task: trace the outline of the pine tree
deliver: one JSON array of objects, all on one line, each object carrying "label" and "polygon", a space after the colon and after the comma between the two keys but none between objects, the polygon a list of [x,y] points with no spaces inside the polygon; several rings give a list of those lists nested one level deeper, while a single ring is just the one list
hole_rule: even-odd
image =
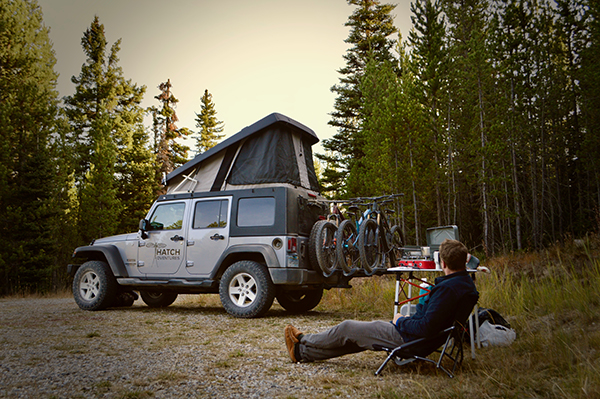
[{"label": "pine tree", "polygon": [[443,206],[444,200],[442,191],[443,177],[448,170],[441,169],[444,151],[443,144],[446,141],[444,135],[446,128],[444,120],[444,110],[446,106],[448,94],[448,65],[447,44],[445,40],[446,30],[445,23],[441,15],[442,10],[439,1],[423,0],[415,0],[411,5],[413,28],[409,34],[408,41],[412,49],[409,67],[414,77],[414,92],[416,100],[423,106],[427,116],[424,134],[430,142],[428,159],[433,160],[433,175],[430,181],[435,190],[434,194],[436,206],[437,225],[449,224],[449,210],[444,218]]},{"label": "pine tree", "polygon": [[175,109],[176,105],[179,101],[171,91],[171,83],[169,78],[166,82],[161,83],[158,87],[161,92],[155,97],[161,104],[160,108],[154,107],[148,108],[153,117],[153,130],[155,137],[154,141],[156,161],[160,180],[175,169],[187,162],[187,154],[190,148],[180,142],[182,138],[189,136],[192,132],[187,128],[178,128],[176,124],[178,120]]},{"label": "pine tree", "polygon": [[426,114],[415,96],[415,78],[408,67],[409,60],[404,47],[399,47],[400,65],[403,72],[399,77],[395,72],[394,67],[388,63],[380,64],[372,60],[367,66],[361,87],[364,98],[364,112],[363,133],[366,139],[364,167],[364,173],[359,177],[359,181],[354,182],[354,175],[349,178],[349,184],[363,185],[367,193],[376,194],[405,193],[402,203],[413,209],[405,216],[402,208],[396,202],[396,223],[401,225],[406,239],[419,245],[423,242],[425,230],[421,227],[427,222],[427,204],[434,199],[431,190],[431,158],[428,153],[429,136],[423,133],[425,129]]},{"label": "pine tree", "polygon": [[104,114],[93,122],[91,127],[94,133],[94,147],[90,160],[90,167],[85,176],[80,195],[80,205],[79,230],[82,239],[88,242],[95,238],[108,236],[115,233],[120,220],[121,205],[117,198],[118,191],[115,182],[115,166],[117,159],[117,152],[116,147],[111,136],[112,124],[108,114]]},{"label": "pine tree", "polygon": [[492,249],[492,231],[490,211],[490,178],[493,147],[489,145],[494,124],[494,113],[492,96],[493,78],[490,55],[487,48],[488,42],[488,14],[489,6],[487,0],[447,0],[444,4],[444,10],[448,18],[450,34],[452,38],[449,51],[452,57],[450,91],[452,95],[450,112],[452,116],[450,136],[454,144],[456,166],[462,171],[458,189],[461,196],[460,201],[461,214],[458,221],[469,240],[478,235],[483,237],[484,249]]},{"label": "pine tree", "polygon": [[117,195],[122,209],[118,231],[131,231],[136,230],[140,219],[144,218],[155,197],[160,185],[156,177],[156,168],[155,158],[149,144],[149,137],[142,123],[144,111],[137,102],[131,113],[121,113],[121,117],[131,117],[133,123],[126,123],[125,126],[132,128],[130,140],[122,145],[119,151],[119,158],[115,168],[118,184],[118,191]]},{"label": "pine tree", "polygon": [[84,33],[81,43],[87,58],[78,77],[73,76],[72,81],[76,86],[75,94],[65,98],[66,111],[73,133],[71,139],[74,144],[76,163],[74,176],[78,194],[78,215],[81,239],[85,242],[102,235],[114,234],[119,226],[135,226],[139,219],[128,219],[146,210],[153,199],[148,187],[155,181],[155,171],[143,124],[144,109],[140,106],[146,87],[139,87],[123,77],[122,69],[118,66],[119,39],[108,49],[103,26],[96,15],[91,25]]},{"label": "pine tree", "polygon": [[59,221],[60,211],[54,199],[59,190],[51,145],[52,136],[58,133],[59,124],[58,94],[55,90],[57,75],[54,71],[55,59],[47,29],[43,24],[41,11],[35,0],[16,0],[0,2],[0,124],[2,131],[0,138],[0,233],[3,238],[3,244],[0,249],[0,296],[9,293],[43,291],[53,288],[51,278],[54,267],[58,237],[53,235],[54,227]]},{"label": "pine tree", "polygon": [[212,96],[206,89],[201,99],[201,110],[200,114],[196,114],[196,127],[199,128],[196,146],[198,153],[202,153],[216,145],[218,140],[225,136],[222,133],[224,129],[223,122],[217,120],[215,106],[212,100]]},{"label": "pine tree", "polygon": [[338,71],[341,75],[339,84],[332,87],[331,91],[337,94],[329,125],[335,127],[338,131],[332,138],[323,141],[323,147],[333,155],[317,155],[320,159],[326,162],[328,168],[325,172],[323,182],[326,190],[337,192],[341,196],[345,176],[355,166],[360,169],[363,156],[364,141],[360,136],[360,128],[363,117],[361,111],[362,95],[360,89],[360,82],[369,58],[381,63],[385,61],[396,64],[392,52],[394,41],[389,37],[397,31],[393,24],[393,18],[390,14],[396,6],[387,4],[381,5],[378,0],[348,0],[349,4],[357,7],[346,24],[351,30],[346,42],[353,45],[344,56],[347,65]]},{"label": "pine tree", "polygon": [[595,216],[589,221],[596,223],[595,229],[600,229],[598,217],[600,213],[600,196],[596,194],[600,192],[600,152],[600,105],[600,67],[600,12],[600,2],[593,0],[587,0],[589,12],[586,24],[589,35],[588,45],[581,51],[582,65],[579,75],[582,94],[582,113],[584,129],[584,137],[582,145],[582,162],[586,169],[586,179],[590,184],[587,194],[588,200],[586,205],[587,209],[595,212]]},{"label": "pine tree", "polygon": [[503,171],[504,175],[502,181],[504,199],[498,210],[501,216],[499,236],[500,246],[505,250],[523,249],[523,222],[523,184],[525,177],[521,171],[523,167],[524,149],[530,147],[526,142],[531,127],[528,121],[526,106],[529,101],[528,87],[533,79],[530,59],[535,51],[529,30],[538,30],[532,26],[533,13],[524,0],[511,0],[499,4],[494,16],[498,29],[491,39],[491,48],[495,55],[497,66],[497,85],[500,91],[497,101],[505,111],[502,116],[504,130],[503,139],[506,144],[506,152],[502,153],[506,167]]}]

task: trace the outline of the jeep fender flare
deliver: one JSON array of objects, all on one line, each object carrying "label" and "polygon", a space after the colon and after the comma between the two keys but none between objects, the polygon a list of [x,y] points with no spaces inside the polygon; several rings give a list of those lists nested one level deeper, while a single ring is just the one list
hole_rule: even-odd
[{"label": "jeep fender flare", "polygon": [[115,277],[129,277],[126,267],[118,248],[113,245],[95,245],[93,246],[85,246],[76,248],[74,252],[73,257],[87,258],[91,260],[106,260],[110,267],[112,272]]},{"label": "jeep fender flare", "polygon": [[[230,247],[222,254],[217,263],[218,267],[211,273],[211,278],[217,278],[223,274],[226,268],[239,259],[241,254],[255,254],[262,257],[268,269],[273,268],[279,268],[280,264],[275,252],[271,246],[264,244],[250,244],[248,245],[245,244],[241,245],[235,245]],[[228,261],[228,259],[234,259],[236,260]],[[249,260],[257,260],[255,259],[246,259]]]}]

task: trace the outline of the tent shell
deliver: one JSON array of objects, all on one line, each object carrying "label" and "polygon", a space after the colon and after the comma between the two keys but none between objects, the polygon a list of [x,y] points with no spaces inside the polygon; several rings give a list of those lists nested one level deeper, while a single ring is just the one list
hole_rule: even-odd
[{"label": "tent shell", "polygon": [[278,113],[273,113],[244,129],[191,160],[168,175],[166,179],[168,194],[204,192],[214,192],[237,189],[271,187],[278,186],[301,187],[314,194],[318,194],[319,188],[313,162],[311,146],[320,141],[313,130],[290,118]]}]

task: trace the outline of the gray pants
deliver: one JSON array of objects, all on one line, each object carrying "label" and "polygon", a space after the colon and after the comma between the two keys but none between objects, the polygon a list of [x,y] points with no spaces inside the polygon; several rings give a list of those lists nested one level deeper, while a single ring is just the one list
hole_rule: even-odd
[{"label": "gray pants", "polygon": [[330,329],[320,333],[314,334],[304,334],[299,342],[299,348],[300,360],[307,362],[326,359],[367,350],[374,350],[373,344],[377,344],[388,347],[394,347],[402,345],[404,342],[401,336],[397,331],[393,324],[388,321],[375,321],[367,322],[361,321],[347,320]]}]

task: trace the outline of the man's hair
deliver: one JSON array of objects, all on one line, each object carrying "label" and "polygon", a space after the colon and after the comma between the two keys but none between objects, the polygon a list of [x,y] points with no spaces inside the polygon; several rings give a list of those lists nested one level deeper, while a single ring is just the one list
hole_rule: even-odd
[{"label": "man's hair", "polygon": [[464,270],[466,266],[468,251],[465,245],[460,242],[456,240],[445,239],[440,246],[439,251],[440,257],[445,263],[448,268],[452,271],[457,271]]}]

